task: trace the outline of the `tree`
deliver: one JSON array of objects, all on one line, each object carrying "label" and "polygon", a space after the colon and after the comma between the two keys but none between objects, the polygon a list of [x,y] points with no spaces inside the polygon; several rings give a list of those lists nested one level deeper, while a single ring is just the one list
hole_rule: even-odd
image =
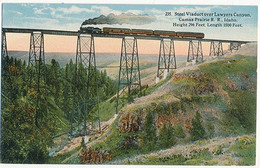
[{"label": "tree", "polygon": [[[28,86],[28,79],[29,75],[25,60],[23,63],[20,59],[16,59],[7,56],[2,58],[2,89],[1,110],[2,114],[1,118],[2,124],[1,135],[3,135],[1,140],[1,158],[4,163],[44,163],[48,157],[48,149],[53,143],[53,137],[69,131],[69,125],[73,130],[73,124],[77,123],[82,124],[82,116],[76,115],[74,114],[74,101],[80,105],[88,98],[88,112],[95,106],[97,102],[95,98],[97,94],[98,85],[102,88],[102,92],[100,100],[104,100],[104,97],[114,95],[117,90],[107,86],[113,85],[116,82],[109,78],[105,72],[103,75],[105,83],[98,83],[101,74],[98,70],[93,71],[98,80],[92,79],[90,82],[90,86],[88,97],[85,96],[87,91],[86,89],[87,79],[86,71],[81,63],[78,67],[78,76],[75,75],[76,70],[76,66],[71,59],[65,68],[61,68],[55,60],[51,60],[51,65],[46,65],[46,84],[43,76],[39,80],[41,92],[37,92],[36,85]],[[32,78],[31,82],[35,84],[37,78]],[[75,109],[82,108],[81,106],[77,106]],[[78,83],[75,83],[76,79],[79,79]],[[72,122],[70,126],[68,120]],[[87,119],[91,119],[89,115]],[[104,94],[109,92],[109,95]]]},{"label": "tree", "polygon": [[146,151],[150,151],[155,149],[156,145],[157,138],[156,133],[156,127],[154,122],[154,118],[151,112],[149,112],[146,117],[144,124],[143,131],[142,142],[142,146],[145,152]]},{"label": "tree", "polygon": [[192,123],[190,131],[191,140],[194,141],[205,138],[206,136],[205,130],[204,129],[202,125],[202,121],[201,120],[202,118],[199,112],[196,112],[195,118],[193,119],[192,119],[191,123]]},{"label": "tree", "polygon": [[61,70],[58,62],[54,59],[51,60],[51,64],[50,66],[46,66],[48,67],[47,69],[46,80],[47,80],[46,82],[48,85],[50,92],[51,90],[51,95],[54,97],[56,104],[60,106],[62,101],[61,99],[62,99],[63,83],[61,79],[61,75],[60,70]]},{"label": "tree", "polygon": [[1,150],[3,150],[2,157],[3,162],[10,163],[43,163],[47,157],[47,146],[51,137],[47,129],[43,127],[38,129],[35,124],[36,107],[25,97],[22,98],[17,100],[13,103],[9,103],[3,111],[2,118],[3,122],[2,129],[2,133],[3,137],[1,145]]},{"label": "tree", "polygon": [[71,111],[72,113],[73,103],[73,88],[71,82],[71,76],[69,70],[69,64],[67,64],[64,71],[64,78],[63,83],[64,87],[63,96],[63,103],[62,108],[65,113],[68,120],[70,119]]},{"label": "tree", "polygon": [[159,132],[158,142],[158,146],[161,148],[168,148],[176,144],[176,140],[174,136],[174,129],[172,125],[171,124],[167,126],[165,123]]},{"label": "tree", "polygon": [[175,133],[176,137],[180,138],[184,138],[185,137],[185,133],[181,124],[177,124],[175,129]]}]

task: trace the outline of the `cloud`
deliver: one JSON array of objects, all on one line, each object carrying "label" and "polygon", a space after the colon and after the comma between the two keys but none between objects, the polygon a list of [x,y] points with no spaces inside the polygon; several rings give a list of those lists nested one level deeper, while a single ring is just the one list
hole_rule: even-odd
[{"label": "cloud", "polygon": [[54,8],[49,7],[49,4],[45,4],[40,7],[38,6],[33,8],[34,14],[39,15],[45,15],[49,14],[50,10],[51,12],[55,10]]},{"label": "cloud", "polygon": [[122,11],[116,10],[114,10],[106,6],[92,6],[91,9],[95,10],[95,11],[100,13],[104,15],[108,15],[108,14],[112,13],[116,15],[118,15],[122,13]]},{"label": "cloud", "polygon": [[142,14],[144,12],[140,10],[129,10],[124,13],[132,13],[138,15],[138,14]]},{"label": "cloud", "polygon": [[156,17],[148,15],[144,15],[140,14],[138,15],[131,13],[122,13],[118,15],[116,15],[112,13],[108,14],[110,15],[104,16],[106,15],[101,15],[98,17],[91,19],[86,20],[81,24],[83,25],[100,24],[126,24],[137,25],[141,25],[148,24],[155,21],[156,19]]},{"label": "cloud", "polygon": [[61,19],[75,22],[76,21],[82,22],[83,19],[82,18],[78,18],[66,16],[58,14],[55,14],[53,17],[57,19]]},{"label": "cloud", "polygon": [[20,5],[23,7],[33,7],[35,5],[31,3],[21,3]]},{"label": "cloud", "polygon": [[150,9],[149,11],[155,14],[164,14],[164,11],[163,11],[156,9]]},{"label": "cloud", "polygon": [[34,14],[39,15],[39,14],[41,15],[50,13],[53,17],[58,18],[66,18],[61,16],[63,15],[78,14],[79,14],[83,12],[88,13],[94,13],[95,11],[96,10],[85,8],[81,8],[74,5],[70,6],[72,7],[67,8],[59,7],[60,8],[56,8],[50,7],[48,4],[48,6],[40,8],[33,8],[34,12]]},{"label": "cloud", "polygon": [[55,9],[55,12],[61,12],[65,14],[77,14],[82,12],[93,13],[95,12],[95,10],[86,8],[81,8],[74,5],[69,8],[59,8]]},{"label": "cloud", "polygon": [[10,10],[7,12],[13,13],[17,15],[22,15],[24,14],[18,11]]},{"label": "cloud", "polygon": [[41,9],[35,8],[33,8],[34,12],[34,14],[47,14],[43,12],[45,9],[46,8]]}]

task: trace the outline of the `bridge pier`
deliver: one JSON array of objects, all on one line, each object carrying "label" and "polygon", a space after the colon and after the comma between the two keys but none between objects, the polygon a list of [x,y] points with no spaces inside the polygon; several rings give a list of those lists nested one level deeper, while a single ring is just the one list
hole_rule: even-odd
[{"label": "bridge pier", "polygon": [[29,59],[27,68],[28,74],[28,84],[27,89],[29,94],[33,93],[33,90],[36,90],[36,94],[37,98],[36,99],[37,103],[36,120],[36,126],[39,127],[39,123],[41,118],[42,118],[43,113],[45,113],[41,107],[40,103],[42,99],[45,99],[45,96],[41,96],[45,94],[46,82],[46,68],[45,64],[44,45],[44,34],[41,32],[32,32],[30,36],[30,42]]},{"label": "bridge pier", "polygon": [[[94,78],[95,78],[96,64],[95,52],[94,37],[93,35],[79,34],[78,33],[77,41],[76,60],[76,64],[74,90],[74,105],[71,118],[72,118],[75,112],[74,113],[75,110],[78,114],[79,118],[83,117],[84,123],[84,141],[86,144],[87,140],[87,124],[86,122],[89,109],[88,110],[89,102],[89,98],[90,80]],[[82,78],[82,76],[86,76],[86,78]],[[82,75],[79,79],[79,74]],[[82,67],[79,66],[84,66]]]},{"label": "bridge pier", "polygon": [[162,39],[160,42],[159,56],[158,63],[157,74],[156,79],[156,83],[158,83],[161,77],[162,78],[163,76],[164,80],[166,78],[168,73],[170,70],[171,69],[175,69],[177,68],[176,61],[175,52],[174,43],[173,39],[169,40]]},{"label": "bridge pier", "polygon": [[7,44],[6,35],[6,34],[3,30],[2,32],[2,44],[1,53],[2,59],[6,56],[8,56]]},{"label": "bridge pier", "polygon": [[203,60],[203,55],[202,44],[200,40],[190,40],[189,43],[188,53],[187,62],[193,62],[191,61],[196,60],[196,62],[202,62]]},{"label": "bridge pier", "polygon": [[76,61],[78,67],[78,63],[82,63],[82,64],[86,70],[86,72],[87,72],[91,71],[91,67],[96,68],[95,50],[94,43],[94,36],[92,35],[79,34],[77,39],[77,43],[76,60]]},{"label": "bridge pier", "polygon": [[[119,97],[122,93],[127,92],[127,94],[128,98],[131,94],[137,94],[139,91],[141,94],[141,82],[139,64],[138,47],[136,38],[131,38],[123,37],[122,40],[121,50],[120,65],[119,72],[118,87],[116,101],[116,114],[118,111],[118,107]],[[123,88],[120,92],[120,86],[123,86]]]},{"label": "bridge pier", "polygon": [[209,56],[223,56],[224,55],[222,42],[218,41],[212,41],[210,45],[210,51]]},{"label": "bridge pier", "polygon": [[[45,68],[45,64],[44,45],[44,36],[42,32],[32,32],[30,36],[30,42],[29,59],[27,68],[28,72],[29,82],[29,88],[37,86],[36,87],[37,92],[40,93],[40,87],[41,79],[43,78],[45,84],[46,79]],[[36,83],[31,83],[34,82]]]},{"label": "bridge pier", "polygon": [[241,47],[242,43],[232,42],[231,42],[229,46],[229,50],[232,52],[234,50],[239,50]]}]

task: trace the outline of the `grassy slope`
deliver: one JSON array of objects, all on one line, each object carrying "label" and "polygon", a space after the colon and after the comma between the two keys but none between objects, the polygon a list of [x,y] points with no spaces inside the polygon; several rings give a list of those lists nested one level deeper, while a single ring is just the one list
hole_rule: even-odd
[{"label": "grassy slope", "polygon": [[[213,79],[222,86],[223,90],[227,92],[231,100],[236,100],[236,98],[242,95],[247,95],[246,99],[247,99],[249,103],[255,103],[256,96],[255,92],[252,88],[256,88],[256,76],[254,76],[256,73],[256,57],[252,57],[236,56],[237,57],[227,58],[224,60],[220,61],[209,64],[205,64],[200,66],[198,71],[204,72],[209,78]],[[109,137],[104,140],[104,142],[95,145],[94,148],[111,150],[114,159],[128,157],[138,153],[143,153],[142,149],[138,148],[134,149],[124,149],[120,147],[120,144],[125,137],[135,133],[123,133],[118,131],[114,123],[112,127],[112,132]],[[218,164],[218,161],[213,158],[212,154],[206,151],[194,158],[189,160],[182,156],[174,156],[167,159],[154,158],[145,162],[140,164],[206,164],[210,165],[214,164]],[[202,105],[206,103],[208,105],[217,106],[224,109],[228,109],[225,97],[224,99],[219,95],[214,93],[209,95],[194,95],[187,101],[195,106]],[[189,94],[194,90],[188,88],[196,87],[199,81],[187,79],[179,79],[181,80],[172,81],[170,85],[172,87],[173,93],[176,97],[180,97],[180,95],[184,93]],[[255,146],[253,142],[248,146],[242,148],[247,150],[239,150],[236,144],[229,150],[232,151],[245,160],[238,163],[241,164],[246,165],[255,163],[252,160]],[[230,79],[235,82],[238,87],[244,87],[239,85],[242,79],[241,78],[244,74],[249,75],[253,79],[250,83],[251,88],[248,89],[235,91],[227,87],[225,81]],[[100,109],[105,109],[101,111],[101,116],[102,120],[106,120],[110,118],[114,109],[114,102],[112,106],[111,103],[107,101],[100,105]],[[162,82],[150,88],[148,88],[146,94],[153,92],[157,88],[165,82]],[[255,105],[253,104],[250,111],[255,111]],[[138,137],[141,133],[139,132],[134,134]],[[232,129],[228,130],[225,134],[229,134]],[[186,71],[187,74],[192,73],[192,71]],[[198,84],[203,85],[200,80]],[[181,99],[183,100],[185,105],[185,99]],[[252,115],[254,120],[255,115]],[[242,130],[244,133],[245,131],[243,128]],[[231,126],[236,126],[237,122],[236,124]],[[205,159],[207,160],[205,163]]]},{"label": "grassy slope", "polygon": [[[123,133],[119,132],[116,128],[116,122],[118,122],[118,118],[110,127],[111,131],[112,131],[110,135],[103,143],[99,143],[93,146],[93,148],[100,149],[109,149],[113,148],[117,150],[113,154],[113,158],[130,156],[140,152],[135,149],[131,150],[123,150],[119,148],[118,148],[117,144],[121,142],[124,138],[130,135],[134,135],[131,133]],[[114,114],[115,110],[115,99],[111,99],[100,103],[99,107],[100,109],[100,115],[101,121],[106,121],[110,119]],[[66,158],[72,156],[75,152],[76,154],[77,150],[74,150],[70,152],[63,155],[61,155],[50,160],[50,163],[58,163]],[[145,94],[149,94],[156,90],[157,88],[161,86],[171,78],[169,77],[164,80],[163,80],[156,84],[150,87],[145,90]],[[79,164],[80,162],[78,157],[77,155],[73,157],[72,157],[65,163],[73,164],[71,163]],[[126,102],[126,100],[120,100],[119,103],[119,110],[123,107]]]},{"label": "grassy slope", "polygon": [[[189,77],[185,77],[172,81],[171,86],[173,95],[176,97],[181,98],[183,104],[187,106],[191,104],[191,109],[186,109],[186,111],[194,110],[200,111],[203,115],[205,121],[214,122],[217,127],[219,127],[218,135],[228,135],[255,131],[256,91],[256,57],[242,56],[234,56],[236,57],[227,58],[223,60],[216,62],[199,66],[199,69],[195,71],[187,71],[182,74],[202,74],[193,78]],[[240,123],[234,121],[228,125],[227,125],[229,121],[224,120],[226,119],[228,114],[239,115],[243,114],[243,111],[247,111],[251,118],[244,122],[241,127]],[[219,112],[211,115],[212,109]],[[234,127],[239,127],[242,129],[237,129]],[[249,128],[251,129],[245,129],[245,127]],[[204,109],[210,109],[207,111]]]},{"label": "grassy slope", "polygon": [[[146,159],[135,159],[135,161],[129,161],[124,164],[131,164],[162,165],[255,165],[256,140],[254,135],[246,136],[242,136],[237,138],[233,138],[236,139],[229,142],[224,141],[219,144],[213,146],[213,150],[209,150],[207,147],[207,141],[202,143],[200,146],[198,143],[199,149],[194,152],[188,156],[181,154],[177,154],[166,156],[154,155],[156,156],[149,156],[143,157]],[[187,150],[186,148],[183,150]],[[200,141],[196,142],[199,143]],[[221,141],[221,139],[218,140]]]}]

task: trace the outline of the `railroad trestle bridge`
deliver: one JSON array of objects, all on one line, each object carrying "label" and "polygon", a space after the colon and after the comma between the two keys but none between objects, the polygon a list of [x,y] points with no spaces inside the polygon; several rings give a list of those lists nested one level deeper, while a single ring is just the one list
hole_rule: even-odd
[{"label": "railroad trestle bridge", "polygon": [[[116,101],[116,114],[118,111],[118,102],[121,94],[124,93],[129,96],[133,93],[141,93],[141,82],[138,49],[138,39],[147,40],[159,40],[160,44],[158,58],[158,65],[156,79],[157,83],[162,78],[166,76],[165,74],[171,70],[177,68],[174,41],[188,41],[187,62],[202,62],[204,58],[202,46],[202,42],[210,42],[210,49],[209,56],[224,56],[223,43],[228,43],[230,47],[227,49],[231,52],[240,48],[242,44],[250,43],[251,41],[224,40],[220,39],[192,38],[184,38],[164,36],[123,34],[107,34],[103,33],[99,34],[89,34],[78,31],[65,31],[57,30],[35,29],[9,28],[2,28],[2,58],[8,55],[6,36],[7,33],[30,33],[30,43],[28,67],[35,67],[34,72],[30,72],[29,79],[28,81],[31,81],[33,77],[39,82],[41,78],[44,78],[44,71],[43,66],[45,66],[44,45],[44,35],[52,35],[75,36],[77,37],[76,61],[76,65],[81,62],[87,73],[87,80],[89,81],[93,74],[91,73],[96,67],[96,61],[95,44],[94,39],[99,37],[106,38],[117,38],[122,39],[119,71],[118,86]],[[38,92],[40,92],[40,88],[38,86]],[[86,86],[88,91],[88,82]]]}]

